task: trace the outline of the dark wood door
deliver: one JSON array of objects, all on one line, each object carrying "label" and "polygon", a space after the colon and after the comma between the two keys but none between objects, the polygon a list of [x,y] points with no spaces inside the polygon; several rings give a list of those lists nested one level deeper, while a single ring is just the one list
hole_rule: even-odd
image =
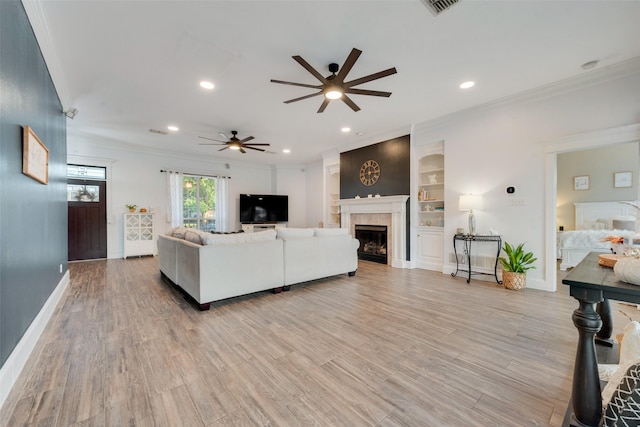
[{"label": "dark wood door", "polygon": [[106,201],[106,182],[76,179],[69,179],[68,184],[72,186],[71,196],[68,202],[68,261],[107,258]]}]

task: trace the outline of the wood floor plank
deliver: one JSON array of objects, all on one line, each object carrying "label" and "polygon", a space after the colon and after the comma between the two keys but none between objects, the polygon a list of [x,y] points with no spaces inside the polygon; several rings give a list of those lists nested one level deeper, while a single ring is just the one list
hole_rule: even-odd
[{"label": "wood floor plank", "polygon": [[[33,353],[0,412],[0,426],[251,426],[257,425],[310,426],[560,426],[569,398],[578,335],[570,317],[578,305],[562,284],[555,294],[533,290],[509,291],[493,282],[456,278],[432,271],[397,269],[361,260],[356,277],[342,275],[292,286],[290,293],[261,292],[212,304],[210,311],[202,312],[178,290],[161,279],[154,256],[128,259],[70,263],[71,281]],[[612,303],[615,335],[628,322],[623,313],[640,320],[636,307]]]}]

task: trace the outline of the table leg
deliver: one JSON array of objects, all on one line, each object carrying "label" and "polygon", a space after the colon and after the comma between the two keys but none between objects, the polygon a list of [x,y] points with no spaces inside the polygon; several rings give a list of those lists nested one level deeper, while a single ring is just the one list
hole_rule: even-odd
[{"label": "table leg", "polygon": [[602,326],[599,331],[596,335],[595,339],[596,343],[610,347],[613,347],[614,342],[611,338],[612,333],[613,329],[613,323],[611,310],[609,300],[605,299],[600,303],[598,303],[596,307],[596,311],[599,315],[602,321]]},{"label": "table leg", "polygon": [[453,277],[457,276],[457,274],[459,270],[459,266],[458,255],[456,245],[456,240],[455,235],[453,241],[454,252],[456,260],[456,269],[455,273],[451,273],[452,278]]},{"label": "table leg", "polygon": [[579,308],[574,311],[572,317],[573,322],[578,330],[579,337],[574,369],[572,389],[573,415],[571,425],[580,427],[587,426],[598,426],[602,416],[602,407],[600,383],[598,372],[594,340],[595,334],[600,330],[602,323],[599,315],[594,309],[595,302],[573,296],[579,300]]},{"label": "table leg", "polygon": [[470,260],[471,254],[471,240],[465,240],[465,251],[467,256],[468,276],[467,283],[470,283],[472,271],[471,262],[471,258]]},{"label": "table leg", "polygon": [[500,254],[502,248],[501,247],[501,238],[498,238],[497,242],[498,244],[497,254],[496,256],[494,268],[494,275],[497,283],[501,285],[502,285],[503,282],[498,279],[497,271],[497,267]]}]

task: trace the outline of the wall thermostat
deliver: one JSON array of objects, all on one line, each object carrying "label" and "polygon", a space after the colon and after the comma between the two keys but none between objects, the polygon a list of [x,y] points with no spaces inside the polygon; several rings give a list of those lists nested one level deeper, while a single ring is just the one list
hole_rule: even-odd
[{"label": "wall thermostat", "polygon": [[514,186],[510,186],[506,188],[506,193],[509,194],[514,194],[516,189],[515,188]]}]

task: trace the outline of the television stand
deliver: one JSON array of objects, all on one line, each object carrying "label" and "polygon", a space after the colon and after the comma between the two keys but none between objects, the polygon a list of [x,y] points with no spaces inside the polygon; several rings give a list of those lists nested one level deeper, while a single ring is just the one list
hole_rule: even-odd
[{"label": "television stand", "polygon": [[267,229],[286,228],[287,224],[288,223],[271,223],[267,224],[241,224],[242,230],[245,232],[251,232],[267,230]]}]

